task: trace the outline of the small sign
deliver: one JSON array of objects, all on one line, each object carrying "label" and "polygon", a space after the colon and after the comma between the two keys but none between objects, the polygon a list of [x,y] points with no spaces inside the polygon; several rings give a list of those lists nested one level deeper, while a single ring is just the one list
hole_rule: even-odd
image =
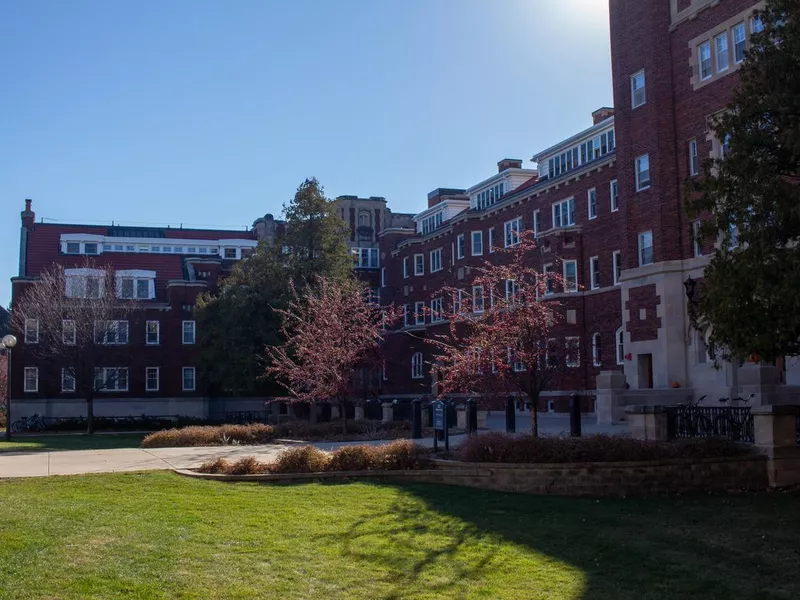
[{"label": "small sign", "polygon": [[441,401],[437,401],[432,404],[433,410],[433,425],[434,429],[440,431],[445,429],[445,403]]}]

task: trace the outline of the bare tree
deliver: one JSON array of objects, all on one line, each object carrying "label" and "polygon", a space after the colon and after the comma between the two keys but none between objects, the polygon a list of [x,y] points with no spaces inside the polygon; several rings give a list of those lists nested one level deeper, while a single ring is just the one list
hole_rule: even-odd
[{"label": "bare tree", "polygon": [[43,273],[25,289],[20,299],[15,301],[12,312],[12,327],[21,334],[24,343],[24,351],[57,372],[61,369],[62,390],[73,391],[87,402],[87,434],[93,434],[94,399],[99,392],[128,389],[128,369],[119,367],[106,367],[114,356],[114,347],[129,344],[129,319],[136,306],[134,280],[117,277],[113,267],[97,265],[88,258],[81,267],[67,271],[60,265],[55,265]]}]

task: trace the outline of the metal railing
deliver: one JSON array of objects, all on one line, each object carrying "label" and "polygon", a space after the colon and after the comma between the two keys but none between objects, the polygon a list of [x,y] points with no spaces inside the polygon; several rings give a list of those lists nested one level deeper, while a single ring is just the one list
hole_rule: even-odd
[{"label": "metal railing", "polygon": [[682,405],[666,407],[667,421],[667,434],[670,439],[689,439],[713,437],[721,437],[741,442],[754,443],[754,430],[753,417],[750,411],[750,407],[703,407]]}]

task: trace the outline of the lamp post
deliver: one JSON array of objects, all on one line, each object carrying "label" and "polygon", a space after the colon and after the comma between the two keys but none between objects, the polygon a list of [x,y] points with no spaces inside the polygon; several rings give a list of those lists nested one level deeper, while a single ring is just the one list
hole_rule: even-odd
[{"label": "lamp post", "polygon": [[10,441],[11,437],[11,400],[10,371],[11,349],[16,345],[17,341],[16,337],[10,334],[3,337],[0,341],[0,345],[6,352],[7,357],[6,368],[6,424],[5,437],[6,441]]}]

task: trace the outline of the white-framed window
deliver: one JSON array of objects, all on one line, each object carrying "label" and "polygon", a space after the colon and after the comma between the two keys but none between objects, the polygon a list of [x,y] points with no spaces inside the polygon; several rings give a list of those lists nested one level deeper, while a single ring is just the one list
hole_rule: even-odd
[{"label": "white-framed window", "polygon": [[80,242],[66,242],[65,249],[65,254],[80,254]]},{"label": "white-framed window", "polygon": [[373,269],[379,268],[379,248],[353,248],[353,253],[355,268],[360,269],[375,268]]},{"label": "white-framed window", "polygon": [[692,139],[689,143],[689,170],[690,176],[695,176],[699,174],[699,166],[698,143],[696,139]]},{"label": "white-framed window", "polygon": [[[236,259],[237,257],[237,250],[238,249],[234,248],[227,247],[223,249],[223,258],[228,259]],[[167,250],[167,247],[164,247],[164,250]]]},{"label": "white-framed window", "polygon": [[150,299],[154,297],[154,279],[148,278],[123,276],[117,278],[117,297],[124,299]]},{"label": "white-framed window", "polygon": [[600,286],[600,262],[598,256],[590,257],[590,269],[591,285],[591,289],[598,289]]},{"label": "white-framed window", "polygon": [[701,225],[701,220],[697,220],[692,223],[692,229],[693,251],[694,257],[698,257],[702,256],[702,249],[700,239],[699,240]]},{"label": "white-framed window", "polygon": [[625,360],[624,347],[624,331],[621,326],[615,333],[616,359],[617,365],[623,365]]},{"label": "white-framed window", "polygon": [[29,393],[33,393],[38,392],[38,367],[24,367],[24,392]]},{"label": "white-framed window", "polygon": [[483,254],[483,231],[471,231],[471,252],[473,256],[478,256]]},{"label": "white-framed window", "polygon": [[483,286],[472,286],[473,310],[474,313],[482,313],[484,310],[484,291]]},{"label": "white-framed window", "polygon": [[520,241],[520,233],[522,229],[522,217],[518,217],[504,223],[504,232],[505,248],[517,245]]},{"label": "white-framed window", "polygon": [[125,320],[113,320],[111,321],[105,321],[95,322],[95,338],[97,343],[108,345],[124,345],[128,343],[129,339],[129,323]]},{"label": "white-framed window", "polygon": [[67,345],[75,345],[77,340],[76,339],[76,325],[74,320],[62,320],[62,342]]},{"label": "white-framed window", "polygon": [[591,220],[597,217],[597,197],[596,190],[597,189],[593,188],[587,191],[588,218]]},{"label": "white-framed window", "polygon": [[706,80],[712,77],[711,49],[710,41],[702,42],[698,47],[698,71],[700,80]]},{"label": "white-framed window", "polygon": [[160,322],[153,320],[147,320],[146,323],[146,345],[158,345],[160,342]]},{"label": "white-framed window", "polygon": [[425,313],[424,309],[425,305],[425,302],[419,301],[415,303],[415,325],[425,325]]},{"label": "white-framed window", "polygon": [[570,336],[565,338],[565,363],[567,367],[580,367],[580,338]]},{"label": "white-framed window", "polygon": [[553,204],[553,228],[559,228],[575,225],[575,207],[574,198],[570,198]]},{"label": "white-framed window", "polygon": [[746,40],[746,34],[745,23],[741,22],[732,28],[732,33],[734,52],[734,63],[739,64],[744,60],[747,41]]},{"label": "white-framed window", "polygon": [[403,310],[404,326],[409,327],[412,323],[412,313],[410,304],[403,304]]},{"label": "white-framed window", "polygon": [[719,158],[723,159],[729,154],[730,150],[730,142],[731,138],[730,134],[726,134],[723,139],[722,143],[719,143]]},{"label": "white-framed window", "polygon": [[431,323],[439,322],[444,320],[443,305],[443,300],[440,296],[436,298],[434,298],[430,301],[431,317]]},{"label": "white-framed window", "polygon": [[617,180],[612,180],[610,183],[610,194],[611,208],[611,212],[615,212],[619,210],[619,189]]},{"label": "white-framed window", "polygon": [[460,314],[462,309],[463,303],[463,290],[458,288],[453,294],[453,313],[456,315]]},{"label": "white-framed window", "polygon": [[95,255],[99,254],[99,247],[97,243],[93,242],[84,242],[84,253],[88,255]]},{"label": "white-framed window", "polygon": [[409,277],[409,261],[408,257],[404,257],[402,262],[403,276],[404,279]]},{"label": "white-framed window", "polygon": [[461,259],[465,257],[466,249],[466,241],[465,234],[459,234],[456,239],[457,259]]},{"label": "white-framed window", "polygon": [[160,383],[160,367],[146,367],[146,371],[145,375],[146,385],[145,390],[149,392],[155,392],[159,391]]},{"label": "white-framed window", "polygon": [[612,253],[613,275],[613,282],[615,286],[620,284],[621,274],[622,268],[621,251],[617,250]]},{"label": "white-framed window", "polygon": [[525,365],[519,357],[516,349],[511,347],[506,348],[508,365],[509,363],[512,367],[512,372],[525,372]]},{"label": "white-framed window", "polygon": [[540,209],[535,209],[533,212],[533,225],[534,237],[536,238],[542,232],[541,225],[541,218]]},{"label": "white-framed window", "polygon": [[65,269],[65,295],[70,298],[100,298],[104,290],[104,280],[105,274],[103,270],[99,269],[91,269],[77,268],[75,269]]},{"label": "white-framed window", "polygon": [[577,260],[563,260],[563,268],[564,290],[566,292],[572,292],[577,291]]},{"label": "white-framed window", "polygon": [[95,374],[95,388],[99,391],[105,392],[122,391],[120,392],[128,391],[128,367],[105,367],[96,369]]},{"label": "white-framed window", "polygon": [[638,236],[639,262],[640,266],[652,264],[654,260],[653,251],[653,238],[652,231],[645,232],[641,232]]},{"label": "white-framed window", "polygon": [[39,341],[39,320],[37,319],[27,318],[29,319],[25,319],[24,328],[24,338],[26,344],[37,344]]},{"label": "white-framed window", "polygon": [[194,391],[196,388],[196,376],[195,367],[182,367],[182,391]]},{"label": "white-framed window", "polygon": [[505,295],[506,301],[510,303],[513,302],[518,292],[518,285],[515,279],[505,279]]},{"label": "white-framed window", "polygon": [[728,69],[729,65],[728,34],[726,30],[714,38],[716,62],[716,68],[717,72],[722,72]]},{"label": "white-framed window", "polygon": [[543,273],[545,280],[545,295],[550,295],[555,293],[554,279],[549,275],[554,273],[553,264],[543,264]]},{"label": "white-framed window", "polygon": [[639,156],[635,159],[636,187],[636,191],[642,191],[650,188],[650,183],[649,154]]},{"label": "white-framed window", "polygon": [[381,287],[386,287],[386,267],[382,267],[381,270]]},{"label": "white-framed window", "polygon": [[195,344],[196,336],[196,324],[194,320],[188,320],[182,322],[182,344],[187,345]]},{"label": "white-framed window", "polygon": [[593,366],[598,367],[602,366],[602,338],[600,333],[595,333],[592,337],[592,354]]},{"label": "white-framed window", "polygon": [[412,355],[411,363],[412,379],[423,379],[423,357],[421,352],[417,352]]},{"label": "white-framed window", "polygon": [[76,386],[75,382],[75,378],[72,372],[68,369],[62,367],[61,374],[61,389],[62,393],[70,393],[75,392]]},{"label": "white-framed window", "polygon": [[645,76],[645,71],[642,69],[631,76],[631,107],[634,109],[646,103]]},{"label": "white-framed window", "polygon": [[430,272],[433,273],[442,270],[442,247],[434,250],[430,251]]},{"label": "white-framed window", "polygon": [[424,275],[424,254],[414,254],[414,276]]},{"label": "white-framed window", "polygon": [[750,21],[751,25],[751,33],[758,33],[764,30],[763,22],[761,18],[756,16],[752,16]]},{"label": "white-framed window", "polygon": [[488,230],[488,253],[492,253],[495,251],[494,238],[494,227],[490,227]]}]

